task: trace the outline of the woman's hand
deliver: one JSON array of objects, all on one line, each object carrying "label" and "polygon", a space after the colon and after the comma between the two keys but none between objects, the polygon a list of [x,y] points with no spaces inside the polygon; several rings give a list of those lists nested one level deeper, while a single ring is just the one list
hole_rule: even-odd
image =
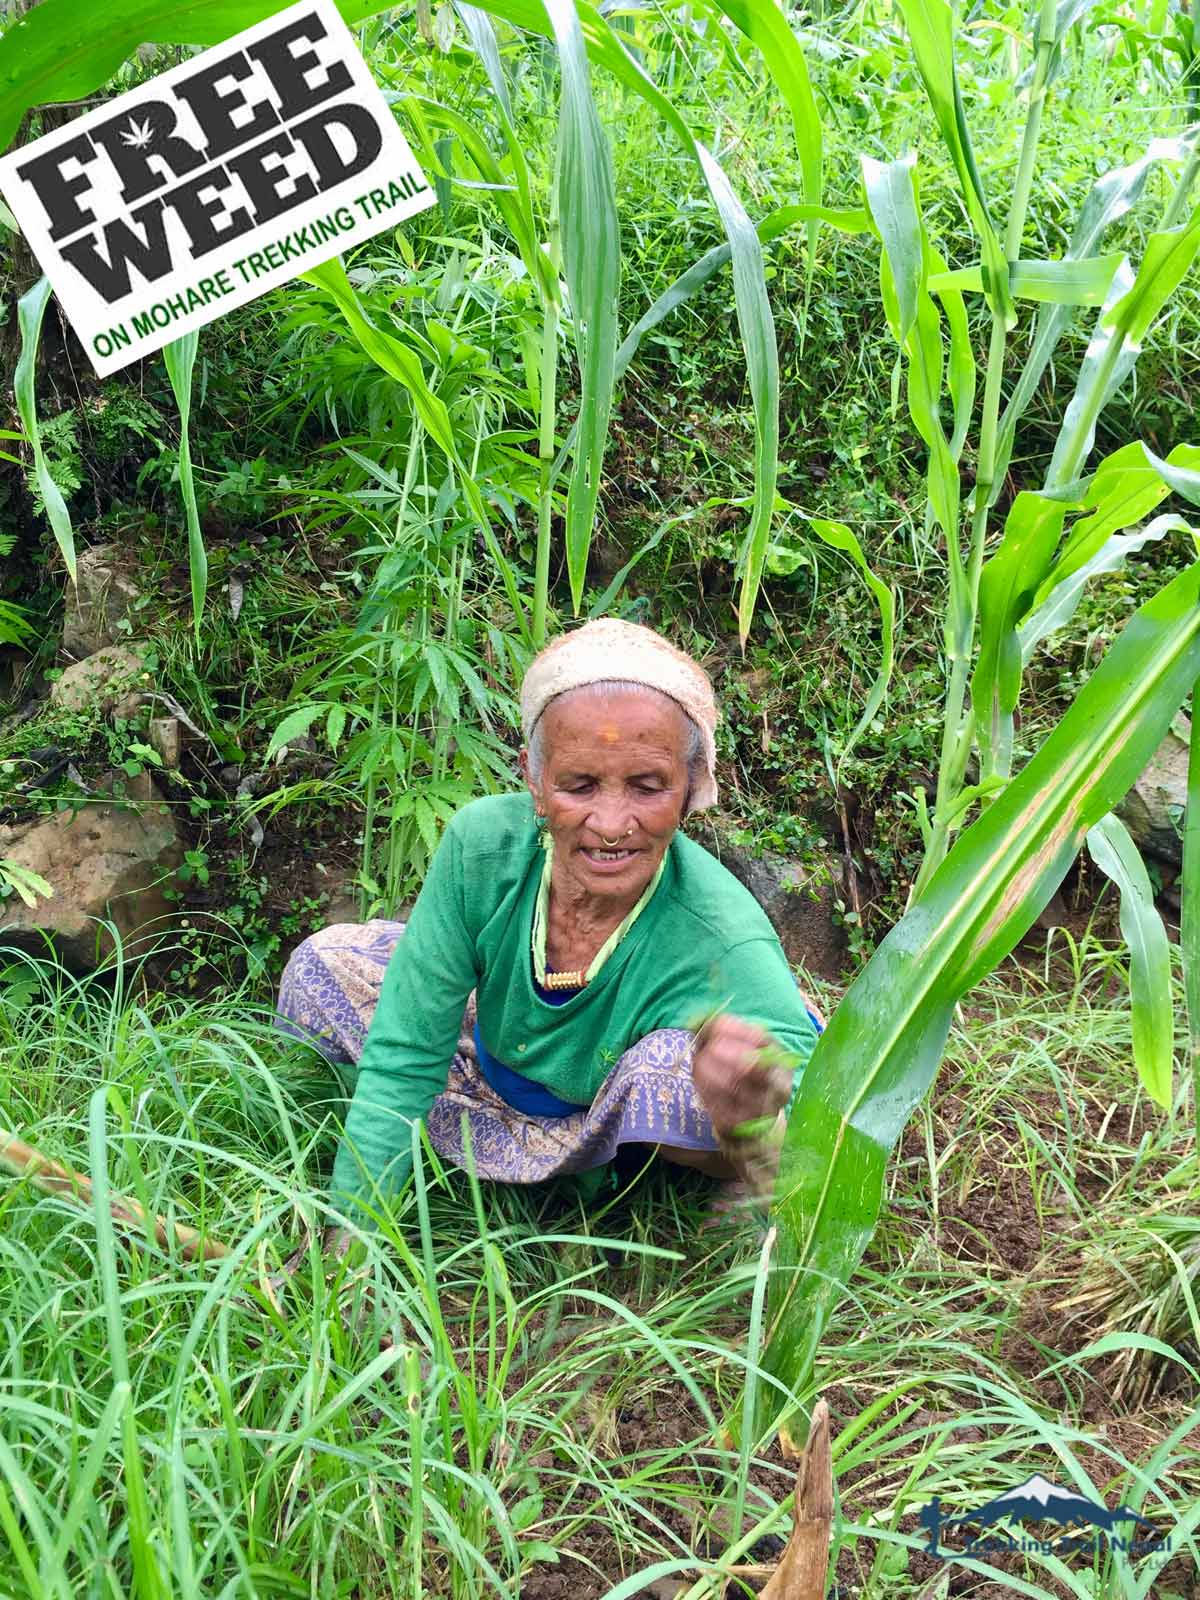
[{"label": "woman's hand", "polygon": [[773,1186],[782,1134],[782,1110],[792,1089],[793,1071],[778,1065],[763,1063],[763,1051],[779,1048],[766,1030],[728,1014],[719,1014],[708,1021],[697,1034],[693,1052],[693,1080],[698,1097],[710,1117],[723,1155],[732,1162],[740,1178],[757,1198],[766,1196]]}]

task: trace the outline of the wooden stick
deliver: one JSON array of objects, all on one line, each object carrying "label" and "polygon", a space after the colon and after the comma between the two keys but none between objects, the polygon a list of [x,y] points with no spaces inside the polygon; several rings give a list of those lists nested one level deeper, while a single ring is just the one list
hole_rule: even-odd
[{"label": "wooden stick", "polygon": [[[94,1196],[91,1180],[83,1174],[49,1159],[36,1149],[11,1134],[0,1131],[0,1165],[17,1176],[27,1180],[46,1193],[66,1196],[86,1206],[92,1205]],[[182,1224],[169,1223],[158,1215],[147,1215],[136,1201],[122,1196],[110,1195],[110,1207],[114,1220],[143,1232],[152,1233],[160,1245],[167,1247],[172,1236],[185,1259],[191,1260],[201,1255],[206,1260],[220,1259],[230,1254],[229,1247]]]},{"label": "wooden stick", "polygon": [[761,1594],[761,1600],[824,1600],[826,1574],[833,1516],[833,1485],[829,1409],[821,1399],[814,1408],[811,1427],[798,1469],[795,1496],[793,1530],[781,1561]]}]

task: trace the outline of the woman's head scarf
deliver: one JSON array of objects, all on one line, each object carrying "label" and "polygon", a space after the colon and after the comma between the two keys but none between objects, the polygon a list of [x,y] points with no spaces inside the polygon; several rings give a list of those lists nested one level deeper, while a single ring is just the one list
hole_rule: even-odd
[{"label": "woman's head scarf", "polygon": [[672,698],[700,729],[705,770],[703,776],[693,784],[688,807],[689,812],[709,807],[717,802],[715,734],[718,712],[710,680],[698,663],[649,628],[614,618],[601,618],[557,638],[537,655],[524,676],[520,698],[523,736],[527,744],[540,717],[551,699],[571,690],[602,681],[622,681],[654,689]]}]

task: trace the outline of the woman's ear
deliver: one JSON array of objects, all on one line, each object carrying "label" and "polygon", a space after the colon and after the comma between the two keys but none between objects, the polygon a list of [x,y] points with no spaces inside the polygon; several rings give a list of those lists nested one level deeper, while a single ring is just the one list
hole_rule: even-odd
[{"label": "woman's ear", "polygon": [[538,789],[530,773],[527,748],[523,746],[519,754],[519,764],[521,773],[525,783],[533,799],[536,811],[540,814],[541,809],[540,796]]}]

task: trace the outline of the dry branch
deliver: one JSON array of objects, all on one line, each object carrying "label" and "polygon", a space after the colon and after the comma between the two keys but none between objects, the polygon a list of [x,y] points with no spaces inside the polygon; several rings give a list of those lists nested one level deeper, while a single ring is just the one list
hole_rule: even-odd
[{"label": "dry branch", "polygon": [[[46,1193],[68,1197],[88,1207],[94,1203],[92,1180],[83,1174],[50,1159],[12,1134],[0,1131],[0,1166],[31,1183]],[[109,1199],[111,1213],[118,1223],[152,1235],[163,1248],[173,1239],[185,1259],[220,1259],[230,1254],[229,1247],[182,1224],[168,1222],[162,1217],[146,1213],[135,1200],[112,1194]]]}]

